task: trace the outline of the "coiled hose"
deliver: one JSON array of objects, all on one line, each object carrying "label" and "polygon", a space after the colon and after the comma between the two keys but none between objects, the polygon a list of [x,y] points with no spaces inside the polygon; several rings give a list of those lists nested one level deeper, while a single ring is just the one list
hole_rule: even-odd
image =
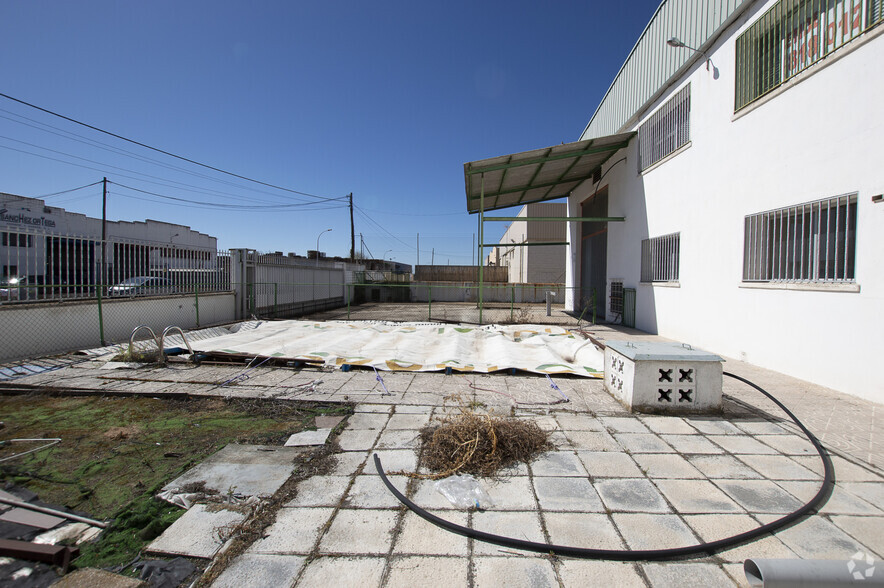
[{"label": "coiled hose", "polygon": [[824,447],[796,416],[777,399],[761,387],[740,376],[724,372],[728,376],[744,383],[759,391],[783,410],[801,430],[817,451],[824,467],[824,475],[820,488],[813,498],[796,510],[778,519],[752,530],[719,540],[684,547],[650,550],[615,550],[574,547],[535,542],[483,532],[450,522],[432,514],[414,503],[393,486],[385,474],[379,456],[374,454],[375,467],[383,482],[392,494],[413,512],[433,524],[459,535],[504,547],[547,554],[587,559],[627,561],[666,560],[682,559],[698,555],[709,555],[724,549],[743,544],[796,522],[825,502],[831,494],[834,483],[834,469],[830,458]]}]

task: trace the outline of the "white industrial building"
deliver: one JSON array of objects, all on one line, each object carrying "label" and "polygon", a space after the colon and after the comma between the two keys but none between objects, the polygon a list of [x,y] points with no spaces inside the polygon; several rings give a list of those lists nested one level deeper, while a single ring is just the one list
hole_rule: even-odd
[{"label": "white industrial building", "polygon": [[[578,310],[591,290],[606,293],[598,309],[611,322],[630,316],[637,328],[868,399],[884,402],[884,379],[876,369],[884,323],[884,201],[884,38],[882,0],[664,0],[637,42],[577,143],[465,164],[468,210],[480,213],[521,202],[567,197],[569,218],[586,220],[567,222],[567,308]],[[621,295],[621,288],[634,293],[634,311]]]},{"label": "white industrial building", "polygon": [[[46,204],[44,200],[0,193],[0,270],[3,278],[28,277],[32,284],[83,286],[100,283],[102,220]],[[106,267],[105,281],[112,283],[138,275],[168,275],[173,271],[214,270],[217,266],[217,239],[182,225],[148,220],[144,222],[107,221],[105,225],[107,245],[105,257]],[[175,281],[182,281],[179,275]]]},{"label": "white industrial building", "polygon": [[[493,248],[487,259],[488,264],[508,268],[508,282],[515,284],[565,284],[565,268],[566,246],[561,244],[547,245],[537,245],[545,243],[563,243],[566,235],[566,229],[562,223],[550,222],[529,222],[525,220],[515,220],[508,226],[497,247]],[[567,208],[565,203],[534,203],[523,206],[517,216],[521,218],[534,217],[560,217],[565,215]]]}]

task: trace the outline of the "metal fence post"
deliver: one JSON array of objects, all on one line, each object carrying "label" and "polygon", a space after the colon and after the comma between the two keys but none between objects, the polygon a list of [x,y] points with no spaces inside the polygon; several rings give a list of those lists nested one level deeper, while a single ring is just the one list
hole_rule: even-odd
[{"label": "metal fence post", "polygon": [[428,320],[432,320],[432,286],[428,284]]},{"label": "metal fence post", "polygon": [[101,291],[103,286],[99,285],[97,289],[97,297],[98,319],[99,326],[100,344],[105,347],[106,343],[104,333],[103,315],[102,300],[102,296]]},{"label": "metal fence post", "polygon": [[194,284],[195,309],[196,328],[200,328],[199,307],[198,284]]},{"label": "metal fence post", "polygon": [[514,306],[515,290],[515,286],[512,286],[511,289],[511,322],[515,321],[514,320]]}]

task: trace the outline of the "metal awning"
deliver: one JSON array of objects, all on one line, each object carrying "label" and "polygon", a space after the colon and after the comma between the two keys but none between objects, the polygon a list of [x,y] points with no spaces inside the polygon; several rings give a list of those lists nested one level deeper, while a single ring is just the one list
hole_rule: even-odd
[{"label": "metal awning", "polygon": [[471,162],[464,164],[465,185],[467,198],[467,209],[469,213],[478,212],[484,195],[484,212],[566,197],[585,180],[592,177],[615,152],[627,146],[635,132],[607,136]]}]

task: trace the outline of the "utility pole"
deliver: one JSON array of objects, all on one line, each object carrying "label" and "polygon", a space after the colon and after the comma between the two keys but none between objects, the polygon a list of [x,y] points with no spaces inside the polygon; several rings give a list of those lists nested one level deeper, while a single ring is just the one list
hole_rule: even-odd
[{"label": "utility pole", "polygon": [[350,214],[351,236],[350,261],[354,261],[355,255],[355,238],[354,221],[353,200],[353,196],[352,191],[349,195],[349,210]]},{"label": "utility pole", "polygon": [[100,342],[102,346],[107,345],[104,336],[102,305],[101,303],[102,295],[102,290],[106,281],[106,213],[107,191],[107,178],[103,176],[102,223],[101,252],[100,259],[99,283],[96,291],[98,303],[99,323]]},{"label": "utility pole", "polygon": [[431,254],[431,266],[435,265],[434,264],[434,249],[433,247]]},{"label": "utility pole", "polygon": [[420,252],[419,237],[419,233],[417,233],[417,260],[416,265],[420,265]]}]

